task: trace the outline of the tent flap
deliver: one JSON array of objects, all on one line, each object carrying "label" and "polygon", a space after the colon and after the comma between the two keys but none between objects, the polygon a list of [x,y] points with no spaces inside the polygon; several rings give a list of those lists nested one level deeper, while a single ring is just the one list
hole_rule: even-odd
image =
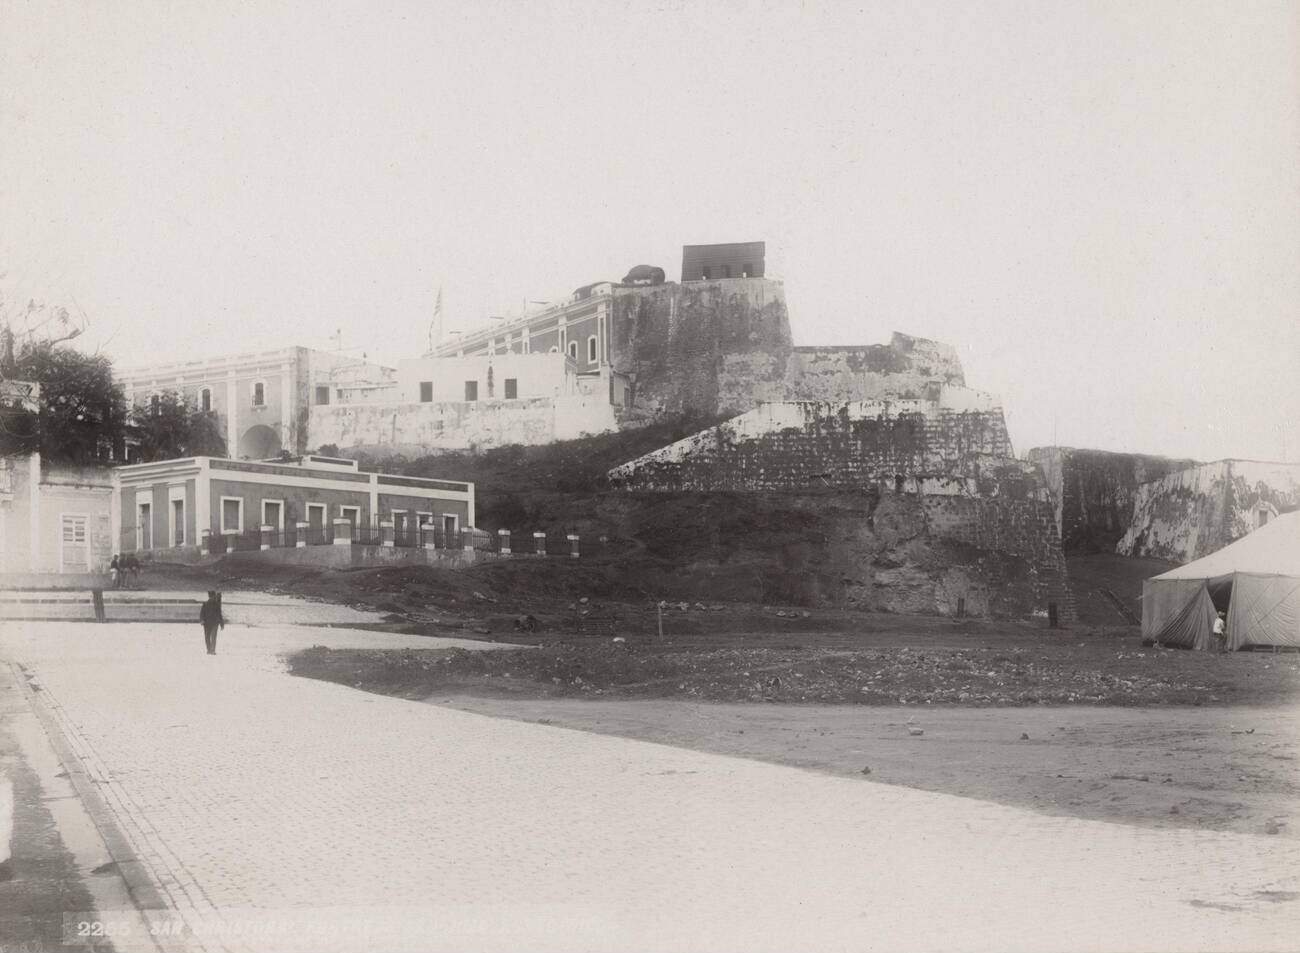
[{"label": "tent flap", "polygon": [[1143,582],[1143,638],[1167,645],[1205,650],[1211,646],[1212,626],[1217,613],[1204,580],[1153,579]]}]

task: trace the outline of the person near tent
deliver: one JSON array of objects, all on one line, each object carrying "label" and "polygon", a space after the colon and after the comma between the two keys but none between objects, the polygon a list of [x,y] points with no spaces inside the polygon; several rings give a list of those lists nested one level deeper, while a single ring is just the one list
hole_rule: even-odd
[{"label": "person near tent", "polygon": [[1212,631],[1215,642],[1216,651],[1221,654],[1227,651],[1226,622],[1226,615],[1223,611],[1219,611],[1213,625]]},{"label": "person near tent", "polygon": [[200,621],[204,630],[204,635],[207,654],[216,655],[217,632],[219,628],[224,628],[225,622],[221,609],[220,594],[215,591],[208,591],[208,599],[203,604],[200,611]]}]

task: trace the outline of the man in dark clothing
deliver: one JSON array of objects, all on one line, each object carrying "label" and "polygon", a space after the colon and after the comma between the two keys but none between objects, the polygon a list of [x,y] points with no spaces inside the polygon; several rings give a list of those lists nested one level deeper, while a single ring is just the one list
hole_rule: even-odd
[{"label": "man in dark clothing", "polygon": [[207,601],[203,603],[200,612],[200,621],[203,627],[207,653],[215,655],[218,628],[224,628],[225,622],[221,609],[220,593],[213,591],[209,591]]}]

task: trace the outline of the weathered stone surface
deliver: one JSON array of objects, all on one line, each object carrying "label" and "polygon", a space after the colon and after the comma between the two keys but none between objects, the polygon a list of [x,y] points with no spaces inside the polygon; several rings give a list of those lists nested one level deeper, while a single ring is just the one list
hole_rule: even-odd
[{"label": "weathered stone surface", "polygon": [[1300,464],[1223,460],[1179,471],[1137,488],[1131,523],[1116,547],[1122,555],[1155,557],[1185,563],[1215,551],[1246,535],[1274,515],[1300,508]]},{"label": "weathered stone surface", "polygon": [[611,479],[627,487],[650,489],[696,489],[723,490],[798,489],[810,486],[867,486],[879,483],[893,489],[940,493],[1015,491],[1037,481],[1036,473],[1015,461],[1001,410],[991,399],[972,404],[968,392],[957,390],[952,401],[945,390],[939,399],[842,403],[790,402],[763,404],[751,411],[611,470]]},{"label": "weathered stone surface", "polygon": [[637,408],[656,414],[690,412],[713,414],[745,412],[764,401],[801,400],[836,402],[901,398],[934,399],[940,387],[962,387],[966,383],[960,362],[952,346],[895,332],[888,344],[794,348],[783,285],[775,280],[756,278],[666,284],[653,287],[622,287],[615,290],[611,336],[611,360],[615,370],[635,378]]},{"label": "weathered stone surface", "polygon": [[1027,459],[1039,467],[1053,496],[1057,526],[1066,553],[1112,552],[1132,521],[1135,495],[1141,485],[1197,465],[1195,460],[1064,447],[1041,447],[1028,450]]},{"label": "weathered stone surface", "polygon": [[964,388],[953,388],[952,399],[857,402],[837,405],[814,402],[770,403],[610,471],[610,478],[626,489],[800,494],[829,490],[864,493],[872,503],[860,517],[841,517],[825,546],[828,557],[843,566],[834,599],[881,611],[956,613],[959,598],[970,615],[1016,616],[1045,611],[1049,602],[1057,602],[1062,619],[1073,618],[1073,605],[1051,497],[1036,466],[1013,459],[1001,411],[991,399],[976,402]]},{"label": "weathered stone surface", "polygon": [[431,451],[497,447],[513,444],[534,445],[614,430],[619,426],[618,411],[601,395],[579,395],[471,402],[386,403],[315,406],[310,424],[311,446],[330,444],[375,453],[425,454]]}]

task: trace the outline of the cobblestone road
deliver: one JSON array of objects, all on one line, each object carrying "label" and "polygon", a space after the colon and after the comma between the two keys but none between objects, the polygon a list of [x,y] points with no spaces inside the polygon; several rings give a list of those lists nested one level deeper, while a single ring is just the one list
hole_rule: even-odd
[{"label": "cobblestone road", "polygon": [[201,943],[208,949],[613,950],[1295,950],[1300,932],[1300,852],[1293,842],[1241,835],[1149,830],[1034,814],[998,805],[621,739],[490,718],[289,677],[274,663],[276,653],[297,645],[434,644],[438,641],[340,630],[226,628],[218,657],[204,656],[197,627],[81,626],[12,624],[0,637],[0,653],[33,673],[132,843],[174,906],[197,922],[281,926],[300,916],[290,933]]}]

